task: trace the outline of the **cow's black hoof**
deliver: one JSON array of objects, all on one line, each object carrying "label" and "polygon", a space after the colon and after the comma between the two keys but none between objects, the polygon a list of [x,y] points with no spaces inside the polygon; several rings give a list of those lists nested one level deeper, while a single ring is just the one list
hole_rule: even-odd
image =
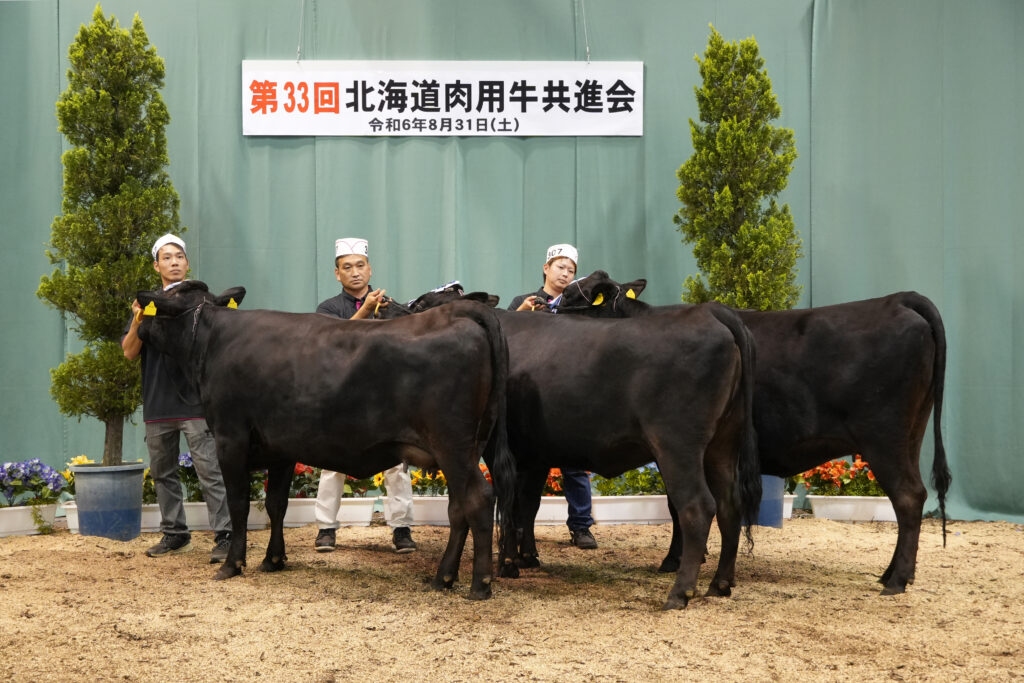
[{"label": "cow's black hoof", "polygon": [[260,565],[258,569],[262,572],[275,572],[284,570],[286,566],[284,560],[279,560],[276,562],[269,558],[266,558]]},{"label": "cow's black hoof", "polygon": [[538,555],[520,555],[516,562],[517,565],[522,568],[539,568],[541,565]]},{"label": "cow's black hoof", "polygon": [[711,597],[727,597],[731,596],[731,587],[728,581],[723,580],[718,582],[713,581],[709,587],[706,596]]},{"label": "cow's black hoof", "polygon": [[436,576],[431,582],[430,586],[434,590],[440,591],[453,589],[455,582],[455,577],[446,577]]},{"label": "cow's black hoof", "polygon": [[680,559],[666,555],[658,569],[658,573],[674,573],[678,571],[680,564]]},{"label": "cow's black hoof", "polygon": [[241,567],[231,566],[226,562],[225,562],[216,573],[214,576],[214,580],[219,581],[231,578],[242,574]]},{"label": "cow's black hoof", "polygon": [[497,575],[502,578],[507,578],[514,579],[519,578],[520,574],[519,568],[515,563],[507,562],[499,568]]},{"label": "cow's black hoof", "polygon": [[492,598],[492,592],[491,587],[488,585],[479,589],[475,589],[470,591],[467,596],[467,599],[472,600],[486,600]]},{"label": "cow's black hoof", "polygon": [[894,585],[896,586],[887,586],[881,591],[880,595],[885,596],[892,595],[896,595],[905,593],[905,586]]},{"label": "cow's black hoof", "polygon": [[686,609],[688,602],[687,600],[670,597],[662,607],[662,611],[679,610]]}]

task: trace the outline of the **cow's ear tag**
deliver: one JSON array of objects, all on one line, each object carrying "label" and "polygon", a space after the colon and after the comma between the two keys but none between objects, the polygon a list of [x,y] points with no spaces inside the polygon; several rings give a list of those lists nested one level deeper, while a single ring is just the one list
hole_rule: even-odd
[{"label": "cow's ear tag", "polygon": [[238,308],[238,305],[232,296],[227,304],[227,308],[236,309]]},{"label": "cow's ear tag", "polygon": [[157,312],[157,309],[154,302],[150,301],[143,310],[143,316],[156,316]]},{"label": "cow's ear tag", "polygon": [[592,306],[598,306],[602,305],[604,301],[603,294],[604,293],[599,293],[595,298],[593,302],[592,301]]},{"label": "cow's ear tag", "polygon": [[626,292],[626,297],[632,299],[636,299],[636,295],[633,289],[631,288]]}]

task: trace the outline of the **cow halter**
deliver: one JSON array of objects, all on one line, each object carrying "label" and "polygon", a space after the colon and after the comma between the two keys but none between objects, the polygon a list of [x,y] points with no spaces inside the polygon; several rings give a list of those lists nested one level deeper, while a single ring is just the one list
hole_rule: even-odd
[{"label": "cow halter", "polygon": [[197,335],[197,330],[199,318],[202,309],[207,301],[204,300],[194,309],[192,331],[192,342],[194,345]]},{"label": "cow halter", "polygon": [[[585,305],[571,306],[565,306],[559,305],[554,308],[566,311],[581,311],[586,310],[594,306],[599,306],[605,303],[604,297],[601,293],[594,299],[588,298],[580,283],[587,278],[583,277],[573,281],[567,286],[567,290],[575,285],[580,296],[583,300],[587,302]],[[612,310],[615,311],[616,300],[621,289],[617,287],[616,295],[612,301]],[[560,299],[564,297],[564,293],[558,298]]]}]

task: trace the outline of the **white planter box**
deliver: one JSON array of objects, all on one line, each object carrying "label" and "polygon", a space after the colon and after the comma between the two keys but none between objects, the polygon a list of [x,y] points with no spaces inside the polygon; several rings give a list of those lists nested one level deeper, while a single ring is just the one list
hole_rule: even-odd
[{"label": "white planter box", "polygon": [[[427,496],[413,495],[413,525],[449,526],[448,511],[448,496]],[[389,498],[386,496],[382,498],[385,520],[390,522],[391,516],[388,507]]]},{"label": "white planter box", "polygon": [[841,521],[881,521],[896,522],[896,516],[890,500],[886,497],[862,496],[828,496],[808,495],[807,499],[810,503],[815,517]]},{"label": "white planter box", "polygon": [[[619,524],[659,524],[671,522],[666,495],[651,495],[649,496],[593,496],[592,501],[592,514],[596,523],[608,525]],[[413,496],[413,513],[415,525],[449,526],[447,512],[448,496]],[[565,525],[568,514],[568,506],[565,498],[560,496],[545,496],[541,498],[535,525]],[[383,500],[386,519],[390,520],[386,496]]]},{"label": "white planter box", "polygon": [[[671,522],[666,495],[637,495],[635,496],[593,496],[592,501],[592,515],[596,523],[602,525],[633,524],[662,524]],[[561,520],[564,524],[565,517]]]},{"label": "white planter box", "polygon": [[543,496],[540,501],[540,506],[535,521],[535,525],[565,525],[568,514],[568,508],[566,499],[561,496]]},{"label": "white planter box", "polygon": [[[592,516],[597,524],[606,525],[629,524],[654,524],[671,523],[671,518],[668,508],[667,495],[635,495],[633,496],[592,496]],[[546,496],[541,498],[541,504],[534,524],[541,525],[565,525],[568,515],[568,507],[566,499],[561,496]]]},{"label": "white planter box", "polygon": [[[33,513],[34,506],[14,506],[12,507],[0,507],[0,537],[20,535],[32,535],[40,533],[37,527]],[[42,518],[43,524],[52,527],[56,515],[57,503],[52,504],[35,506]]]},{"label": "white planter box", "polygon": [[787,494],[783,496],[783,519],[792,519],[793,504],[796,497],[795,495]]},{"label": "white planter box", "polygon": [[[341,498],[337,518],[341,526],[369,526],[371,522],[374,508],[377,498],[372,497]],[[289,499],[284,521],[284,527],[299,527],[316,522],[315,516],[316,498],[292,498]]]},{"label": "white planter box", "polygon": [[[187,502],[183,504],[185,510],[186,524],[191,531],[210,530],[207,508],[205,502]],[[145,533],[159,532],[161,519],[158,504],[153,504],[142,504],[141,531]],[[247,523],[247,529],[252,530],[265,529],[269,524],[269,519],[265,511],[258,509],[256,501],[250,501],[250,508]],[[79,528],[77,507],[73,500],[63,503],[69,532],[78,534]]]}]

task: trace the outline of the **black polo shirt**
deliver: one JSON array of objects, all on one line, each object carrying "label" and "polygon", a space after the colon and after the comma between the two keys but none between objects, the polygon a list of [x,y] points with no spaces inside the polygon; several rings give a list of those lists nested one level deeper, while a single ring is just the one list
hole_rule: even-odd
[{"label": "black polo shirt", "polygon": [[556,297],[548,293],[542,287],[535,292],[519,295],[512,300],[507,310],[514,311],[530,296],[536,296],[544,301],[548,303]]},{"label": "black polo shirt", "polygon": [[[140,356],[141,362],[143,404],[143,421],[147,422],[204,418],[205,416],[197,389],[187,378],[183,370],[177,361],[163,353],[150,348],[143,342]],[[130,320],[124,331],[125,336],[131,324]]]},{"label": "black polo shirt", "polygon": [[[316,313],[324,314],[343,319],[350,319],[359,309],[365,300],[365,296],[358,299],[343,289],[340,294],[321,302],[316,309]],[[373,290],[372,286],[368,285],[367,295]]]}]

